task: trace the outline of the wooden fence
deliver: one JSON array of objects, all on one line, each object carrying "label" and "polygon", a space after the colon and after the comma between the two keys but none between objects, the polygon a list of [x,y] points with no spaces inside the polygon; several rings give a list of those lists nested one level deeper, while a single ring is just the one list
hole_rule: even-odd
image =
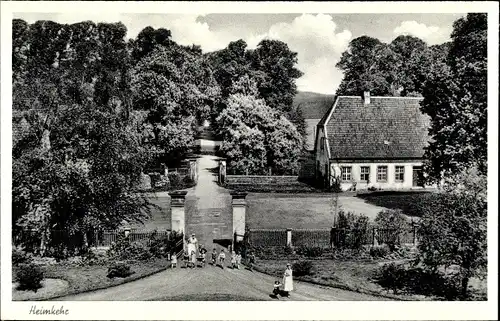
[{"label": "wooden fence", "polygon": [[390,243],[407,244],[415,245],[418,239],[417,231],[416,227],[403,230],[399,230],[380,229],[372,227],[367,229],[344,229],[340,228],[322,229],[250,229],[248,239],[251,246],[260,247],[280,247],[284,246],[305,247],[318,247],[327,248],[333,245],[347,246],[348,244],[377,245]]}]

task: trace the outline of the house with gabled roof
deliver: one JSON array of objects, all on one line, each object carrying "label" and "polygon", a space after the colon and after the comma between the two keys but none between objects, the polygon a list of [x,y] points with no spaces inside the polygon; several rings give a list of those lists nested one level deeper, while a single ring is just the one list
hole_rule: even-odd
[{"label": "house with gabled roof", "polygon": [[317,183],[325,187],[332,186],[335,181],[340,181],[341,190],[353,190],[373,187],[383,189],[409,189],[422,187],[422,168],[424,148],[429,142],[428,129],[430,125],[430,118],[421,112],[420,105],[422,98],[416,97],[371,97],[369,92],[364,92],[363,96],[338,96],[330,108],[317,125],[314,151],[315,163],[315,175]]}]

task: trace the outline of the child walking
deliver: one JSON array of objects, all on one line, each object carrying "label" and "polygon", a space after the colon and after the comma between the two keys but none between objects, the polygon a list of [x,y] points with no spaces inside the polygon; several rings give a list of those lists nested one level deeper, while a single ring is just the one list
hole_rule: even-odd
[{"label": "child walking", "polygon": [[241,262],[242,258],[241,254],[238,252],[236,255],[236,266],[238,270],[240,267]]},{"label": "child walking", "polygon": [[191,268],[197,267],[196,266],[197,259],[196,254],[194,250],[192,251],[191,252]]},{"label": "child walking", "polygon": [[171,256],[171,268],[177,268],[177,255],[174,253],[172,253]]},{"label": "child walking", "polygon": [[231,265],[232,269],[235,269],[236,267],[236,253],[233,251],[231,255]]},{"label": "child walking", "polygon": [[213,266],[215,266],[217,261],[217,252],[215,248],[214,248],[212,253],[211,256],[211,262]]},{"label": "child walking", "polygon": [[221,249],[221,251],[219,255],[219,263],[224,270],[224,266],[225,256],[224,249]]}]

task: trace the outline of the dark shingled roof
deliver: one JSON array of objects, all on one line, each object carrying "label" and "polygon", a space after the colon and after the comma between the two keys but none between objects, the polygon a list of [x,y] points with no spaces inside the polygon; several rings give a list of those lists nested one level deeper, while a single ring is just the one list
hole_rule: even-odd
[{"label": "dark shingled roof", "polygon": [[[431,119],[420,111],[421,98],[397,97],[371,97],[370,103],[365,105],[362,97],[348,96],[339,96],[330,119],[326,125],[331,158],[346,159],[413,159],[423,157],[424,149],[429,140],[428,131]],[[320,121],[319,125],[324,124],[329,113]]]}]

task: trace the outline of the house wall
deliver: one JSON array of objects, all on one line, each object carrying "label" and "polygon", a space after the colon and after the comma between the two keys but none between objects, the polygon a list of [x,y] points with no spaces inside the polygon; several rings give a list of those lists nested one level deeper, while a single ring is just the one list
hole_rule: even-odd
[{"label": "house wall", "polygon": [[316,133],[317,124],[319,123],[320,119],[305,119],[306,127],[306,149],[309,150],[313,150],[314,148],[315,143]]},{"label": "house wall", "polygon": [[[366,189],[370,187],[395,190],[400,189],[417,189],[422,187],[413,186],[413,166],[422,166],[422,161],[399,161],[389,162],[385,161],[375,162],[362,162],[358,161],[346,162],[339,162],[331,160],[330,169],[335,176],[341,177],[341,166],[349,166],[352,168],[351,173],[351,182],[341,182],[341,186],[342,190],[350,190],[356,181],[356,189]],[[377,182],[377,166],[387,166],[387,182]],[[395,166],[404,166],[404,178],[403,182],[396,182],[395,177]],[[362,182],[360,179],[362,166],[369,166],[370,170],[369,178],[369,182]],[[332,184],[333,179],[331,179],[329,184]]]},{"label": "house wall", "polygon": [[324,149],[321,148],[321,143],[322,139],[321,138],[325,137],[324,128],[319,128],[317,133],[317,137],[315,142],[316,144],[315,153],[316,153],[315,157],[316,163],[315,161],[316,180],[318,184],[322,185],[328,179],[329,175],[329,157],[328,152],[329,148],[327,139],[324,140]]}]

